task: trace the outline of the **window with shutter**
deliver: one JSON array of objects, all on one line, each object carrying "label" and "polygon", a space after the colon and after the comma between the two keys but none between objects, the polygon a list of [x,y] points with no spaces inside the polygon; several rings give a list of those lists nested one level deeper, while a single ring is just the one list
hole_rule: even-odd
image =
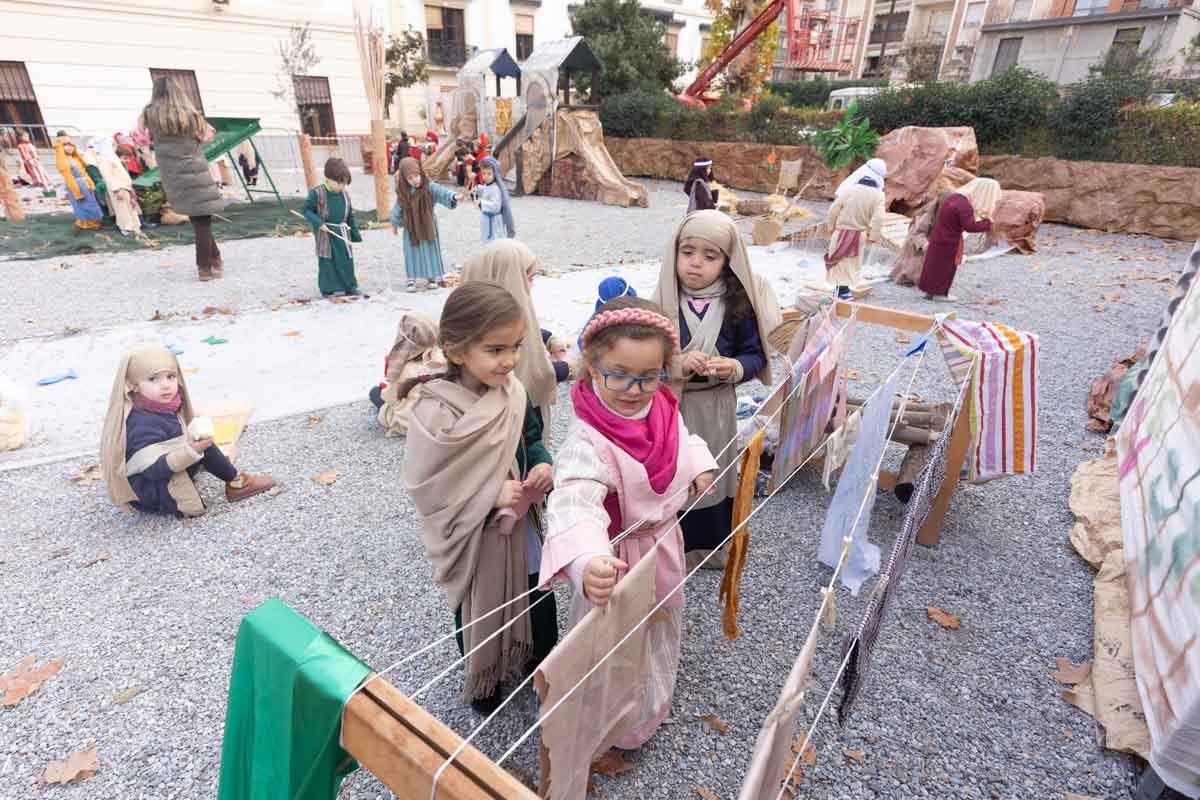
[{"label": "window with shutter", "polygon": [[44,123],[32,84],[25,66],[23,62],[7,61],[0,61],[0,127],[11,127],[27,131],[34,143],[40,146],[49,146],[49,139],[44,127]]},{"label": "window with shutter", "polygon": [[1001,38],[997,51],[992,72],[992,78],[1017,65],[1021,46],[1022,38]]},{"label": "window with shutter", "polygon": [[297,107],[303,130],[307,134],[314,137],[334,137],[336,134],[329,81],[327,77],[305,75],[293,77]]},{"label": "window with shutter", "polygon": [[191,70],[149,68],[152,81],[162,77],[173,80],[182,88],[198,111],[205,112],[195,72]]}]

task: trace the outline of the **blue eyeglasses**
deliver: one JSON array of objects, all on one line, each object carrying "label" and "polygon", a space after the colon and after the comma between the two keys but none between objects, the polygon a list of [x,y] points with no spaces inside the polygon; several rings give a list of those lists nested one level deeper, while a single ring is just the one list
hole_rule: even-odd
[{"label": "blue eyeglasses", "polygon": [[638,377],[619,372],[609,372],[597,364],[596,368],[603,377],[603,384],[607,390],[617,392],[630,392],[636,384],[640,393],[651,393],[657,390],[660,383],[667,379],[668,375],[665,371],[650,376]]}]

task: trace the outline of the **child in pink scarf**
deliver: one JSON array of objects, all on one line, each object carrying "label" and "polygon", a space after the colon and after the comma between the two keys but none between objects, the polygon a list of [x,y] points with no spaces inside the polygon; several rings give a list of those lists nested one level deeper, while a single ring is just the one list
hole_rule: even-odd
[{"label": "child in pink scarf", "polygon": [[[574,591],[570,620],[574,624],[595,605],[605,605],[621,574],[657,546],[656,595],[665,606],[648,622],[652,663],[639,722],[615,746],[632,750],[647,741],[669,713],[679,661],[683,596],[678,587],[684,576],[684,547],[676,514],[691,500],[711,487],[717,465],[702,438],[689,435],[678,410],[678,400],[665,383],[668,362],[678,349],[678,332],[657,305],[641,298],[623,297],[604,304],[583,332],[584,371],[571,393],[577,419],[556,460],[555,489],[548,502],[540,581],[544,584],[557,579],[569,580]],[[614,545],[611,541],[631,526],[636,529]]]}]

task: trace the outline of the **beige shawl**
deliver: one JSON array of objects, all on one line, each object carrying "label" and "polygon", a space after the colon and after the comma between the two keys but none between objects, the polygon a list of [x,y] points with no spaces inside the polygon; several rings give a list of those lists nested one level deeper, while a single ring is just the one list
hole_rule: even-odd
[{"label": "beige shawl", "polygon": [[101,465],[108,492],[114,503],[128,511],[128,503],[138,499],[129,483],[126,472],[126,449],[126,420],[133,406],[132,396],[135,392],[137,383],[160,371],[174,370],[179,376],[179,392],[182,398],[180,412],[185,430],[194,416],[187,387],[175,355],[162,344],[148,343],[137,347],[127,353],[121,360],[113,384],[100,447]]},{"label": "beige shawl", "polygon": [[993,179],[985,178],[975,178],[955,192],[969,198],[977,219],[991,219],[999,202],[1002,190],[999,183]]},{"label": "beige shawl", "polygon": [[437,324],[429,317],[419,312],[407,311],[400,316],[396,336],[388,357],[387,381],[391,384],[397,382],[402,371],[407,363],[424,359],[428,351],[435,349],[437,345],[438,331]]},{"label": "beige shawl", "polygon": [[[862,232],[866,240],[874,242],[882,241],[882,227],[885,215],[884,194],[880,189],[860,184],[852,187],[839,197],[832,205],[827,216],[827,226],[831,234],[838,230],[853,230]],[[834,248],[834,239],[829,246]]]},{"label": "beige shawl", "polygon": [[[556,403],[556,382],[554,369],[549,354],[541,341],[541,330],[530,294],[526,275],[537,263],[536,257],[526,245],[514,239],[502,239],[487,244],[463,266],[462,276],[463,282],[482,281],[497,284],[511,293],[524,310],[526,329],[520,357],[515,374],[527,391],[532,402],[538,409],[547,409]],[[550,421],[543,410],[544,421],[548,430]]]},{"label": "beige shawl", "polygon": [[[495,529],[494,505],[503,481],[518,478],[516,453],[522,435],[527,399],[521,384],[511,375],[505,384],[479,396],[455,382],[440,379],[425,384],[410,417],[403,472],[405,485],[423,519],[422,539],[426,555],[434,567],[434,578],[445,589],[451,610],[460,608],[464,626],[528,591],[528,578],[524,535],[503,535]],[[527,612],[528,604],[524,598],[463,631],[465,651],[469,652],[510,621],[517,621],[468,658],[464,695],[469,699],[488,697],[502,680],[521,669],[532,654],[532,634]]]},{"label": "beige shawl", "polygon": [[[746,247],[733,221],[722,212],[714,210],[701,210],[686,217],[669,243],[663,258],[658,285],[652,298],[678,328],[680,318],[680,293],[677,280],[676,257],[679,243],[683,238],[694,237],[701,238],[719,247],[729,259],[729,269],[745,289],[757,319],[760,338],[765,352],[769,353],[768,335],[782,322],[778,301],[768,282],[757,278],[752,271]],[[769,358],[767,364],[757,377],[763,383],[770,387],[772,380]]]}]

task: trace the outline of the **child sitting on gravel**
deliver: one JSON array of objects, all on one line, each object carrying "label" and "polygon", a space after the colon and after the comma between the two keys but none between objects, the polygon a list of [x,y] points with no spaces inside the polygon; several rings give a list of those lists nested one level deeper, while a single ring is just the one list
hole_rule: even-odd
[{"label": "child sitting on gravel", "polygon": [[401,395],[419,381],[422,390],[410,413],[403,473],[404,483],[423,519],[422,539],[437,582],[445,589],[466,663],[465,697],[479,713],[491,713],[500,705],[500,683],[535,667],[558,641],[554,597],[535,591],[542,549],[537,515],[532,509],[553,486],[551,458],[542,441],[542,427],[528,394],[514,373],[528,333],[525,310],[509,292],[494,283],[469,282],[455,289],[444,304],[439,325],[439,341],[449,365],[443,374],[407,381]]},{"label": "child sitting on gravel", "polygon": [[385,361],[386,385],[373,387],[369,395],[378,412],[378,421],[384,428],[388,437],[403,436],[407,433],[410,410],[417,400],[421,385],[412,381],[420,376],[445,372],[446,362],[441,350],[437,345],[438,330],[435,322],[424,314],[409,311],[402,314],[394,343]]},{"label": "child sitting on gravel", "polygon": [[644,745],[669,714],[676,681],[682,633],[684,542],[677,514],[694,496],[703,495],[713,483],[717,464],[702,438],[690,435],[680,414],[678,400],[667,384],[667,368],[679,348],[677,328],[654,302],[625,296],[603,305],[583,330],[584,373],[571,390],[576,419],[560,451],[554,488],[547,505],[546,538],[540,576],[543,586],[554,580],[568,580],[573,588],[570,622],[576,623],[594,606],[605,606],[622,574],[652,550],[656,550],[656,599],[663,605],[648,622],[651,646],[649,674],[642,676],[648,686],[636,724],[614,744],[625,750]]},{"label": "child sitting on gravel", "polygon": [[240,473],[213,442],[212,420],[194,417],[190,398],[175,355],[162,344],[145,344],[132,350],[123,357],[115,377],[101,443],[102,468],[108,493],[116,505],[148,512],[190,517],[202,515],[206,511],[193,479],[201,467],[226,483],[225,496],[232,503],[271,489],[276,483],[271,477]]}]

